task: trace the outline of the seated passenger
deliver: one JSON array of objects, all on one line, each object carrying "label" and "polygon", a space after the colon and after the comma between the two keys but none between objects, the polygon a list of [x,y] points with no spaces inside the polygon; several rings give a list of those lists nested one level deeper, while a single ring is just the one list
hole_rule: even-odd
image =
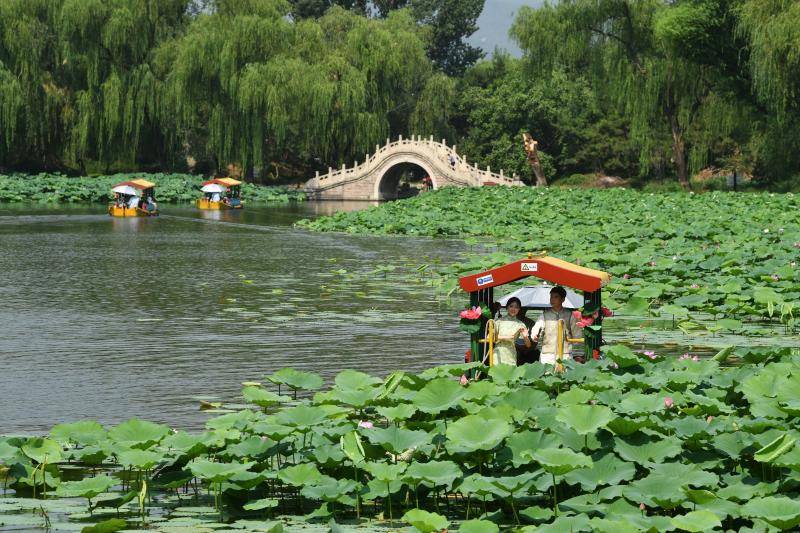
[{"label": "seated passenger", "polygon": [[534,342],[539,342],[540,355],[539,360],[543,363],[555,365],[558,351],[558,321],[562,319],[564,323],[563,360],[571,359],[571,347],[565,338],[576,338],[582,335],[581,329],[577,326],[577,322],[569,310],[563,308],[563,304],[566,299],[566,291],[563,287],[555,286],[550,290],[550,299],[551,309],[545,310],[535,324],[531,336]]},{"label": "seated passenger", "polygon": [[213,192],[211,196],[211,200],[209,201],[215,202],[219,202],[220,200],[220,193],[216,192]]},{"label": "seated passenger", "polygon": [[524,324],[518,317],[521,307],[521,302],[517,297],[511,297],[506,304],[507,312],[507,316],[499,318],[495,320],[495,325],[497,337],[494,349],[494,364],[500,364],[517,365],[517,354],[515,344],[517,339],[520,338],[526,347],[530,347],[531,343],[527,329]]},{"label": "seated passenger", "polygon": [[128,206],[128,208],[133,209],[134,209],[138,206],[139,202],[139,197],[135,195],[131,195],[127,202]]}]

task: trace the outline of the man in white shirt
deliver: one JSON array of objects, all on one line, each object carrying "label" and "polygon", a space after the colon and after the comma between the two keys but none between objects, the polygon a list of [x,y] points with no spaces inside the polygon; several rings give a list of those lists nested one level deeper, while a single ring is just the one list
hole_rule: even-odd
[{"label": "man in white shirt", "polygon": [[218,192],[213,192],[211,196],[211,201],[214,202],[219,202],[220,200],[220,193]]},{"label": "man in white shirt", "polygon": [[550,290],[550,299],[551,309],[544,311],[532,328],[531,335],[534,342],[541,340],[539,344],[540,353],[540,362],[555,365],[558,351],[558,321],[562,319],[564,324],[563,337],[563,360],[571,359],[571,345],[565,339],[570,338],[578,338],[582,336],[582,330],[577,326],[577,322],[569,310],[563,308],[563,304],[566,299],[566,291],[563,287],[555,286]]},{"label": "man in white shirt", "polygon": [[131,196],[128,201],[128,208],[133,209],[135,209],[138,205],[139,201],[139,197],[135,195],[131,195]]}]

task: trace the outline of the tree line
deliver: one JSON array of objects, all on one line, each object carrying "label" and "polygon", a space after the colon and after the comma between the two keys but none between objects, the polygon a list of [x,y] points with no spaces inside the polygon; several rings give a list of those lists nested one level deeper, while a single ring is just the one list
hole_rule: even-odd
[{"label": "tree line", "polygon": [[488,59],[465,39],[475,31],[484,0],[6,0],[0,3],[0,168],[4,171],[60,170],[77,173],[144,170],[187,170],[214,173],[234,164],[263,179],[300,180],[315,170],[352,162],[391,136],[429,133],[452,140],[477,163],[531,177],[520,137],[528,132],[539,142],[541,165],[552,178],[596,172],[641,181],[662,180],[688,187],[691,174],[711,166],[741,173],[774,187],[791,186],[800,168],[800,54],[800,0],[563,0],[518,11],[511,32],[523,52],[518,59],[498,50]]}]

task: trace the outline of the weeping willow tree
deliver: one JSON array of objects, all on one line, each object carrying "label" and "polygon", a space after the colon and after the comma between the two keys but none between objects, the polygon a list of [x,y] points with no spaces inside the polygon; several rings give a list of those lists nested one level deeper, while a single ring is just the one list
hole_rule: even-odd
[{"label": "weeping willow tree", "polygon": [[340,8],[333,8],[321,19],[292,21],[287,3],[276,0],[221,1],[216,12],[198,17],[187,33],[171,45],[171,67],[166,79],[166,99],[175,118],[177,141],[191,144],[192,153],[215,159],[218,169],[233,161],[247,168],[261,168],[291,152],[306,160],[336,164],[357,158],[395,132],[406,132],[411,114],[434,113],[442,102],[421,96],[430,84],[441,83],[433,71],[418,29],[406,11],[394,12],[386,20],[371,20]]},{"label": "weeping willow tree", "polygon": [[523,8],[511,30],[538,75],[547,75],[555,68],[567,67],[575,73],[589,75],[600,92],[621,108],[632,124],[632,133],[642,148],[642,164],[643,168],[664,143],[669,144],[676,175],[683,188],[688,188],[690,170],[702,164],[714,140],[731,132],[738,117],[735,104],[727,99],[728,90],[720,87],[721,69],[714,61],[708,36],[720,31],[722,6],[716,1],[606,0],[564,0],[538,9]]}]

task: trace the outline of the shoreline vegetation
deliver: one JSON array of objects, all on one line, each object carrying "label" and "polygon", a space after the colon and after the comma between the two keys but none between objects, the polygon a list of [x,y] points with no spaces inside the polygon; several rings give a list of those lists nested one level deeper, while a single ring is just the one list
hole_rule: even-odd
[{"label": "shoreline vegetation", "polygon": [[[552,374],[545,365],[480,367],[477,363],[433,367],[417,375],[394,371],[383,379],[344,369],[327,388],[319,375],[287,368],[266,377],[265,382],[243,382],[242,396],[247,405],[216,406],[225,413],[210,419],[202,433],[192,434],[135,418],[108,428],[90,420],[58,424],[44,437],[0,437],[0,469],[5,495],[0,500],[0,525],[35,527],[100,523],[109,531],[125,528],[192,528],[193,532],[229,527],[244,531],[280,531],[302,523],[386,528],[408,526],[423,532],[450,530],[482,532],[518,528],[522,531],[702,531],[721,528],[739,531],[791,530],[800,524],[800,458],[797,393],[800,389],[800,355],[787,349],[726,349],[711,359],[664,357],[615,345],[606,348],[607,359],[569,367],[564,374]],[[459,384],[460,375],[478,371],[484,379]],[[723,367],[726,358],[740,363]]]},{"label": "shoreline vegetation", "polygon": [[[143,178],[156,183],[156,201],[168,203],[191,202],[204,195],[200,190],[202,182],[209,178],[197,175],[174,173],[133,173],[78,177],[68,177],[60,174],[42,173],[36,175],[18,174],[0,175],[0,204],[14,202],[61,203],[106,203],[112,201],[114,195],[111,189],[114,184],[132,179]],[[242,183],[241,190],[243,200],[255,204],[274,202],[305,201],[306,196],[303,190],[287,186],[268,186],[249,183]]]}]

